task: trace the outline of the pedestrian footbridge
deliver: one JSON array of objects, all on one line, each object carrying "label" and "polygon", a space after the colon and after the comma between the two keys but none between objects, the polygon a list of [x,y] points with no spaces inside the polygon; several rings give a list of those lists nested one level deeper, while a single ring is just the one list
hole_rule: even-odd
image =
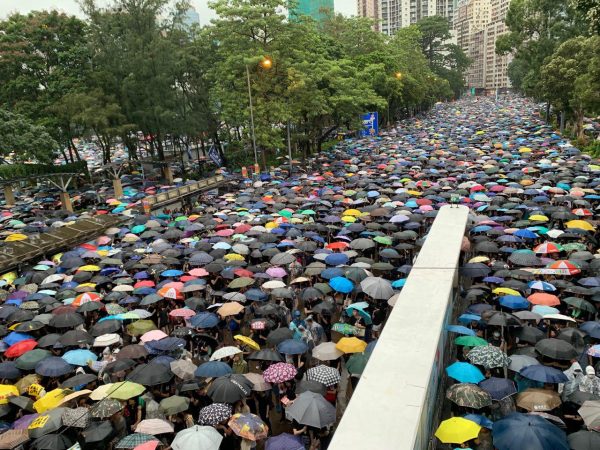
[{"label": "pedestrian footbridge", "polygon": [[454,303],[458,296],[458,270],[461,247],[468,217],[468,208],[461,206],[444,206],[440,210],[371,356],[332,440],[329,450],[367,449],[380,450],[421,450],[432,448],[431,438],[439,420],[441,411],[446,363],[451,358],[450,344],[447,340],[446,324],[452,323],[455,313]]}]

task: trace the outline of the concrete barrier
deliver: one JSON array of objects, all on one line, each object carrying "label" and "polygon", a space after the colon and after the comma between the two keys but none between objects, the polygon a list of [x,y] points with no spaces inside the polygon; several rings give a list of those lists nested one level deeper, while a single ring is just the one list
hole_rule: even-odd
[{"label": "concrete barrier", "polygon": [[423,450],[429,448],[432,434],[439,418],[441,386],[444,373],[444,361],[448,357],[445,327],[451,318],[458,277],[458,266],[461,246],[467,222],[468,208],[444,206],[440,210],[393,310],[386,324],[332,440],[329,450],[365,449],[382,450]]}]

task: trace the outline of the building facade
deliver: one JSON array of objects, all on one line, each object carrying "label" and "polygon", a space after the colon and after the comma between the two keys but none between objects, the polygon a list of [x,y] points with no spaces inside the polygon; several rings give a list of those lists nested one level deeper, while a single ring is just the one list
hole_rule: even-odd
[{"label": "building facade", "polygon": [[380,6],[381,0],[357,0],[357,13],[359,17],[364,17],[372,19],[376,21],[373,26],[374,31],[381,31],[381,21]]},{"label": "building facade", "polygon": [[468,71],[466,80],[468,87],[480,90],[491,91],[510,87],[507,72],[507,67],[510,60],[508,56],[500,56],[495,53],[496,41],[499,36],[507,32],[504,22],[508,8],[511,0],[460,0],[455,11],[453,26],[458,44],[472,60],[472,64]]},{"label": "building facade", "polygon": [[[381,25],[381,31],[388,35],[393,35],[398,29],[409,26],[416,23],[426,17],[437,15],[445,17],[452,21],[454,9],[454,4],[456,0],[375,0],[378,2]],[[358,15],[362,15],[360,9]]]},{"label": "building facade", "polygon": [[305,16],[311,16],[316,22],[321,22],[334,13],[334,0],[297,0],[297,6],[289,10],[289,18],[292,20],[298,17]]}]

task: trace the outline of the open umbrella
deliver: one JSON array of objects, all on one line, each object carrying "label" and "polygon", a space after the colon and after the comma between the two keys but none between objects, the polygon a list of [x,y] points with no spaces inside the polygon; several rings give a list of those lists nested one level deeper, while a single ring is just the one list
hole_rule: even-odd
[{"label": "open umbrella", "polygon": [[267,426],[259,416],[249,413],[237,413],[232,416],[228,422],[228,426],[233,430],[236,435],[248,440],[255,441],[266,438],[269,430]]},{"label": "open umbrella", "polygon": [[275,436],[273,436],[267,439],[265,446],[265,450],[304,450],[305,446],[300,437],[286,433],[282,433]]},{"label": "open umbrella", "polygon": [[266,382],[273,383],[282,383],[292,379],[296,376],[297,372],[296,368],[292,364],[280,362],[271,365],[263,371],[263,377]]},{"label": "open umbrella", "polygon": [[336,409],[322,395],[307,391],[297,396],[293,403],[286,407],[286,418],[295,420],[299,423],[317,428],[322,428],[333,424],[336,420]]},{"label": "open umbrella", "polygon": [[223,439],[222,435],[217,430],[212,427],[195,425],[195,426],[182,430],[177,434],[171,444],[171,448],[174,450],[187,450],[191,449],[214,450],[218,450]]},{"label": "open umbrella", "polygon": [[586,431],[583,430],[570,434],[567,437],[568,442],[571,450],[594,450],[600,447],[600,433],[595,432],[591,431]]},{"label": "open umbrella", "polygon": [[314,367],[309,368],[306,372],[305,376],[306,380],[312,381],[316,381],[325,385],[326,386],[332,386],[340,382],[341,378],[339,371],[334,367],[327,366],[322,364]]},{"label": "open umbrella", "polygon": [[473,421],[460,417],[453,417],[442,422],[436,430],[435,435],[442,443],[449,444],[459,444],[477,438],[482,427]]},{"label": "open umbrella", "polygon": [[160,405],[160,410],[166,415],[171,415],[179,413],[187,410],[189,406],[190,400],[188,397],[184,397],[175,395],[161,400]]},{"label": "open umbrella", "polygon": [[459,383],[451,386],[447,389],[446,398],[460,406],[476,409],[480,409],[492,405],[492,399],[490,394],[475,384],[469,383]]},{"label": "open umbrella", "polygon": [[596,431],[600,431],[600,400],[586,400],[579,409],[578,413],[582,418],[587,427],[592,430]]},{"label": "open umbrella", "polygon": [[202,425],[209,425],[213,426],[230,418],[233,410],[231,405],[224,403],[213,403],[201,409],[199,415],[198,422]]},{"label": "open umbrella", "polygon": [[500,348],[492,346],[478,346],[469,351],[467,358],[474,364],[481,365],[486,368],[492,368],[509,366],[510,360]]},{"label": "open umbrella", "polygon": [[520,450],[524,449],[541,450],[569,450],[566,434],[562,430],[545,419],[534,415],[517,413],[513,413],[495,422],[493,426],[493,444],[499,450]]},{"label": "open umbrella", "polygon": [[526,410],[534,412],[545,411],[551,411],[560,406],[562,402],[558,393],[554,391],[545,389],[530,388],[517,394],[516,402],[517,406]]},{"label": "open umbrella", "polygon": [[154,435],[172,433],[175,431],[171,423],[161,419],[146,419],[141,421],[138,425],[135,430],[136,433],[144,433]]},{"label": "open umbrella", "polygon": [[456,380],[461,383],[472,383],[476,384],[485,379],[484,375],[483,375],[479,369],[471,364],[463,362],[455,362],[446,368],[446,372],[448,376]]},{"label": "open umbrella", "polygon": [[212,381],[208,388],[207,393],[214,402],[225,403],[234,403],[250,395],[252,388],[252,384],[248,379],[241,375],[233,374],[222,376]]}]

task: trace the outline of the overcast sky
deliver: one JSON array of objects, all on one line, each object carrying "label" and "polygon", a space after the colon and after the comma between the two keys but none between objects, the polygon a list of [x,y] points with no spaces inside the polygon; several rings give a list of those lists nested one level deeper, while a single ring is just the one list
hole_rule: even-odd
[{"label": "overcast sky", "polygon": [[[82,15],[76,0],[0,0],[0,18],[4,18],[14,12],[26,13],[33,10],[40,10],[57,9],[70,14]],[[191,0],[191,4],[195,6],[200,15],[201,24],[207,24],[214,16],[214,12],[207,6],[208,0]],[[356,0],[335,0],[335,10],[345,15],[356,15]],[[110,3],[108,0],[99,0],[100,4]]]}]

